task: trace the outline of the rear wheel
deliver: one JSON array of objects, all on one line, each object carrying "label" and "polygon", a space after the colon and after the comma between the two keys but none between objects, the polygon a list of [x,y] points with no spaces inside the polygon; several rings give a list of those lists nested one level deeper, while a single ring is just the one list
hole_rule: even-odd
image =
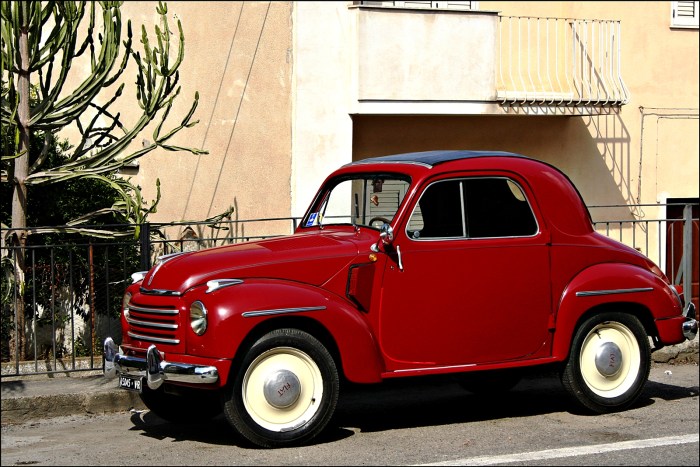
[{"label": "rear wheel", "polygon": [[265,335],[256,342],[243,359],[240,371],[235,377],[224,404],[224,412],[231,425],[250,442],[262,447],[279,447],[302,444],[311,440],[323,430],[335,412],[339,391],[339,376],[333,359],[323,344],[306,332],[296,329],[278,329]]},{"label": "rear wheel", "polygon": [[561,375],[563,385],[574,399],[588,409],[598,413],[604,413],[624,409],[633,404],[640,394],[648,378],[650,370],[651,352],[648,338],[643,326],[636,317],[625,313],[609,312],[595,315],[587,319],[576,331],[572,344],[570,355]]}]

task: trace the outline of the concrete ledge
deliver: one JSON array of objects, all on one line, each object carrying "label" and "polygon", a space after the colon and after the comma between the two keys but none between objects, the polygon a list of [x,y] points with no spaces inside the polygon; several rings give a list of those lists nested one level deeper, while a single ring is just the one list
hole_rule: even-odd
[{"label": "concrete ledge", "polygon": [[90,414],[102,414],[125,411],[132,409],[146,409],[137,394],[126,391],[119,392],[109,392],[93,394],[73,394],[45,395],[29,397],[10,398],[2,401],[2,424],[14,424],[51,417]]},{"label": "concrete ledge", "polygon": [[132,409],[146,409],[138,394],[134,392],[118,389],[116,380],[107,380],[100,374],[95,376],[50,378],[8,381],[8,377],[2,379],[2,424],[21,423],[48,417],[93,414],[102,414],[125,411]]}]

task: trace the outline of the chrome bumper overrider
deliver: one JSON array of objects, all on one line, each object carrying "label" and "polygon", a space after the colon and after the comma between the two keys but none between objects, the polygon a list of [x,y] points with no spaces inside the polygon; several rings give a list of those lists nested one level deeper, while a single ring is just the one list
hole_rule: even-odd
[{"label": "chrome bumper overrider", "polygon": [[146,377],[148,387],[154,390],[159,388],[165,381],[195,384],[207,384],[216,383],[219,378],[217,367],[211,366],[171,362],[162,360],[160,353],[154,344],[148,348],[146,358],[128,356],[121,353],[111,337],[106,337],[104,344],[104,373],[106,378],[113,378],[119,375],[139,376]]},{"label": "chrome bumper overrider", "polygon": [[698,324],[695,318],[696,313],[696,309],[693,303],[689,302],[686,306],[683,314],[686,318],[686,321],[682,325],[682,329],[684,337],[689,340],[693,340],[697,334],[698,328]]}]

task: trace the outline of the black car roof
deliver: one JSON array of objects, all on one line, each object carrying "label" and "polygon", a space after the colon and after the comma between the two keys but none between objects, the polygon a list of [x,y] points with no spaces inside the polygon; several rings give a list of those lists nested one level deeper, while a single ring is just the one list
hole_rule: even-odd
[{"label": "black car roof", "polygon": [[431,151],[405,153],[369,158],[353,162],[346,165],[357,165],[375,163],[408,163],[425,165],[431,167],[438,164],[461,159],[498,156],[528,158],[522,155],[508,152],[494,151],[451,150],[435,150]]}]

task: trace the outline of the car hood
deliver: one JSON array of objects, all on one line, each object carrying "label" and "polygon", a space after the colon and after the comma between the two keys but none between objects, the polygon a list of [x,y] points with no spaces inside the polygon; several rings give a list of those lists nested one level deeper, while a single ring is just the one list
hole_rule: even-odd
[{"label": "car hood", "polygon": [[146,291],[183,293],[189,289],[215,279],[242,279],[248,277],[259,277],[292,280],[319,286],[325,282],[354,259],[358,253],[358,237],[352,233],[319,231],[312,233],[297,234],[285,237],[249,242],[171,256],[156,264],[144,278],[141,287]]}]

